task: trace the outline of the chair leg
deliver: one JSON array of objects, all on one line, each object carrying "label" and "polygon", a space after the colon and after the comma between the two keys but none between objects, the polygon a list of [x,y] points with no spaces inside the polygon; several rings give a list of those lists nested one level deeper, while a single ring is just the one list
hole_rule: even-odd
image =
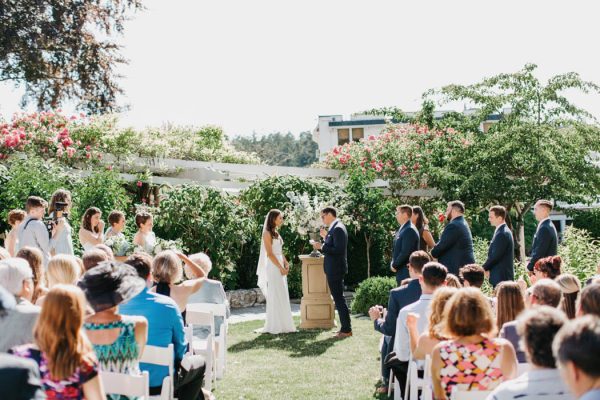
[{"label": "chair leg", "polygon": [[395,380],[395,377],[392,370],[390,370],[390,372],[388,382],[388,393],[387,391],[388,398],[390,397]]}]

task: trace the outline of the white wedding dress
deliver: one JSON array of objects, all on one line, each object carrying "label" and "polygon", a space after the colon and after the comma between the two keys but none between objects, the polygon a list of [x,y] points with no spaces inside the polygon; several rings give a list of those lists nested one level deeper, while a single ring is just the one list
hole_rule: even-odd
[{"label": "white wedding dress", "polygon": [[[292,315],[288,290],[287,277],[282,275],[278,267],[274,265],[272,261],[266,257],[261,257],[262,264],[262,272],[260,264],[258,269],[259,277],[259,284],[266,298],[266,322],[262,332],[272,334],[287,333],[296,331]],[[272,251],[283,266],[282,241],[280,237],[272,239]]]}]

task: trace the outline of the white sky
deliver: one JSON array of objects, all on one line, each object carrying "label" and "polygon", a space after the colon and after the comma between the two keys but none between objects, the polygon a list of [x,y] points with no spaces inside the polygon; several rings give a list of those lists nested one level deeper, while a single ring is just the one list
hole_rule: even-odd
[{"label": "white sky", "polygon": [[[119,69],[126,76],[120,81],[127,95],[121,100],[132,108],[122,118],[122,124],[143,127],[169,121],[178,124],[214,124],[223,126],[228,135],[313,130],[319,114],[349,114],[374,107],[398,106],[407,111],[418,110],[424,90],[451,83],[473,83],[486,76],[519,70],[526,62],[538,63],[539,78],[570,71],[579,72],[583,78],[600,83],[600,57],[598,48],[600,1],[463,1],[387,1],[323,0],[319,1],[243,0],[229,1],[145,0],[146,9],[125,25],[125,35],[119,39],[130,64]],[[6,84],[0,87],[0,113],[8,117],[18,109],[21,92]],[[600,95],[571,97],[578,103],[600,117]]]}]

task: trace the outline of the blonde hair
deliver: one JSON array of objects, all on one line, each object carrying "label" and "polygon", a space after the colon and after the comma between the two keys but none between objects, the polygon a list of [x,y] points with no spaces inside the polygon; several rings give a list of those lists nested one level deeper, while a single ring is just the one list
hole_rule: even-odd
[{"label": "blonde hair", "polygon": [[58,284],[65,284],[74,285],[81,276],[81,268],[76,257],[64,254],[59,254],[54,256],[49,260],[47,268],[47,274],[48,286],[52,287]]},{"label": "blonde hair", "polygon": [[479,289],[468,287],[459,290],[448,300],[444,308],[441,335],[450,338],[455,338],[480,334],[491,334],[495,329],[495,324],[492,309],[489,300],[482,293]]},{"label": "blonde hair", "polygon": [[68,378],[84,363],[91,363],[95,359],[93,349],[82,328],[84,322],[86,301],[83,292],[76,286],[59,284],[52,288],[45,298],[43,306],[34,330],[34,338],[35,342],[48,360],[48,369],[53,379],[60,380]]},{"label": "blonde hair", "polygon": [[460,281],[460,280],[456,275],[449,273],[448,274],[446,277],[446,286],[454,288],[462,288],[463,286]]},{"label": "blonde hair", "polygon": [[443,320],[443,312],[447,302],[458,290],[456,287],[442,287],[435,290],[430,306],[429,323],[429,337],[441,340],[445,339],[440,334],[441,325],[440,325]]},{"label": "blonde hair", "polygon": [[171,250],[165,250],[156,255],[152,263],[152,274],[156,282],[175,283],[181,281],[183,272],[181,262],[175,252]]},{"label": "blonde hair", "polygon": [[566,313],[569,319],[575,318],[576,314],[577,302],[581,288],[580,283],[577,277],[571,274],[560,274],[555,280],[560,287],[562,294],[559,307]]}]

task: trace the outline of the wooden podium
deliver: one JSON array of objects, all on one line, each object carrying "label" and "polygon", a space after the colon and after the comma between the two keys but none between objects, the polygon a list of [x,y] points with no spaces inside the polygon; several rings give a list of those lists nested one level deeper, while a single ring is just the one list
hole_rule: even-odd
[{"label": "wooden podium", "polygon": [[308,255],[300,255],[299,257],[302,263],[302,284],[303,296],[301,300],[301,320],[300,329],[313,329],[317,328],[326,329],[332,329],[335,325],[335,310],[334,305],[327,282],[323,267],[324,257],[312,257]]}]

